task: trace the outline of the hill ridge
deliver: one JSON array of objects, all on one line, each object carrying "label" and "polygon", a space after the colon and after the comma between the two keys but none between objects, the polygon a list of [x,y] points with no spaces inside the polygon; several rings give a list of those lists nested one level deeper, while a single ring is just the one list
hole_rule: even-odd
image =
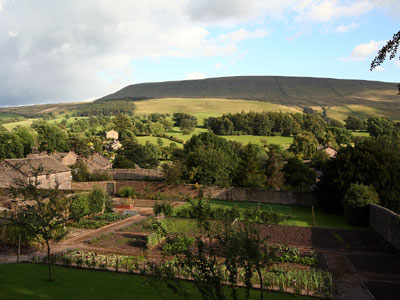
[{"label": "hill ridge", "polygon": [[253,100],[262,101],[285,105],[323,105],[366,104],[373,105],[377,103],[397,107],[400,103],[400,98],[397,94],[397,88],[395,83],[388,82],[353,79],[322,78],[316,77],[279,76],[234,76],[230,77],[220,77],[192,80],[170,81],[142,83],[127,86],[113,93],[97,100],[108,100],[132,97],[173,98],[213,98]]}]

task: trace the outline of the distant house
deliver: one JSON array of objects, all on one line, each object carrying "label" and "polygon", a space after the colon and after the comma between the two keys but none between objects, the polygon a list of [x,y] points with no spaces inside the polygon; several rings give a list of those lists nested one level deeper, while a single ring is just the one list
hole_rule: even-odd
[{"label": "distant house", "polygon": [[75,164],[79,155],[76,154],[72,151],[69,152],[55,152],[51,155],[64,165],[67,166],[71,166]]},{"label": "distant house", "polygon": [[55,152],[49,155],[47,152],[45,152],[34,154],[29,154],[28,153],[27,158],[33,158],[48,157],[52,156],[64,165],[67,166],[71,166],[76,163],[78,156],[77,154],[76,154],[72,151],[69,152]]},{"label": "distant house", "polygon": [[113,140],[115,141],[110,142],[107,147],[108,149],[108,151],[115,151],[121,148],[122,146],[122,144],[117,140]]},{"label": "distant house", "polygon": [[114,130],[109,130],[111,131],[107,131],[105,134],[106,139],[118,140],[118,132]]},{"label": "distant house", "polygon": [[331,157],[335,157],[337,153],[337,150],[336,150],[332,147],[328,145],[326,146],[325,146],[319,145],[321,146],[317,146],[317,151],[321,150],[325,152]]},{"label": "distant house", "polygon": [[108,159],[103,156],[99,154],[95,153],[88,158],[84,160],[90,172],[103,170],[110,169],[112,168],[112,164]]},{"label": "distant house", "polygon": [[34,173],[38,171],[37,175],[38,185],[39,188],[48,189],[54,188],[58,185],[59,189],[71,189],[71,169],[61,163],[53,157],[47,156],[37,156],[23,159],[7,159],[0,163],[0,188],[8,188],[15,185],[15,181],[20,181],[26,183],[32,182],[35,180]]}]

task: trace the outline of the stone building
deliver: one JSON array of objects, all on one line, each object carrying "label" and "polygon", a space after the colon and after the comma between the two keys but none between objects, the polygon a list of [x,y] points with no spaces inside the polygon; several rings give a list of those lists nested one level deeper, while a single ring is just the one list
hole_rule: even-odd
[{"label": "stone building", "polygon": [[0,163],[0,188],[8,188],[15,185],[15,181],[21,181],[25,183],[34,182],[35,178],[34,174],[37,172],[38,187],[40,188],[49,189],[54,188],[58,185],[58,189],[70,189],[72,180],[71,175],[71,170],[53,157],[47,156],[39,156],[35,157],[31,157],[23,159],[7,159]]},{"label": "stone building", "polygon": [[114,130],[109,130],[111,131],[107,131],[105,134],[106,139],[118,140],[118,132]]},{"label": "stone building", "polygon": [[317,147],[317,151],[321,150],[325,152],[331,157],[335,157],[337,153],[337,150],[336,150],[332,147],[328,145],[329,146],[319,146]]},{"label": "stone building", "polygon": [[76,154],[72,151],[69,152],[55,152],[51,155],[64,165],[67,166],[71,166],[75,164],[79,155]]},{"label": "stone building", "polygon": [[90,172],[103,170],[110,169],[112,168],[112,164],[108,159],[103,156],[99,154],[95,153],[88,158],[84,160]]}]

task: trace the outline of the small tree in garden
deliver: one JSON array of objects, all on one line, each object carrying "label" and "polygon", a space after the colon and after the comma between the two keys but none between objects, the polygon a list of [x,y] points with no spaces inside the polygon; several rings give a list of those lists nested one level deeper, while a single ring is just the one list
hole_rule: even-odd
[{"label": "small tree in garden", "polygon": [[344,213],[349,223],[356,225],[368,225],[369,217],[369,204],[379,204],[379,197],[377,193],[373,187],[361,184],[355,183],[357,184],[351,184],[344,197]]},{"label": "small tree in garden", "polygon": [[24,202],[29,201],[20,212],[17,213],[15,218],[11,220],[12,224],[24,229],[30,234],[34,236],[41,243],[45,243],[47,247],[47,256],[49,275],[49,281],[53,281],[51,254],[51,248],[50,244],[60,241],[68,233],[64,225],[68,219],[67,211],[69,203],[68,199],[62,196],[57,188],[52,190],[47,190],[39,189],[40,182],[37,180],[40,169],[34,171],[32,178],[28,183],[16,182],[16,188],[12,188],[15,195],[24,195]]}]

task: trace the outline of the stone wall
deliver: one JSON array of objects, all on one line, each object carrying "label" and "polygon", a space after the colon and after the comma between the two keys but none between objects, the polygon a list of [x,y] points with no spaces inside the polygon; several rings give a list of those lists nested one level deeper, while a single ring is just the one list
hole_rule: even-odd
[{"label": "stone wall", "polygon": [[385,208],[378,205],[370,204],[370,227],[385,239],[385,240],[396,248],[400,250],[400,215],[397,214],[390,210]]},{"label": "stone wall", "polygon": [[94,187],[98,187],[111,194],[113,194],[115,189],[115,182],[103,181],[99,181],[101,182],[72,182],[71,184],[71,188],[72,190],[81,191],[89,191],[93,189]]},{"label": "stone wall", "polygon": [[[243,201],[265,203],[290,205],[307,206],[316,205],[316,198],[312,193],[306,192],[279,191],[271,190],[252,189],[227,187],[208,186],[203,186],[203,196],[212,199],[232,201]],[[117,181],[107,182],[72,182],[72,190],[90,190],[95,186],[101,187],[105,192],[117,194],[120,189],[124,187],[130,187],[134,188],[136,193],[140,193],[142,198],[152,198],[158,193],[162,194],[164,198],[182,200],[189,198],[196,198],[199,193],[199,188],[194,185],[189,184],[176,186],[167,184],[163,182],[135,181]]]},{"label": "stone wall", "polygon": [[152,169],[112,169],[110,170],[106,170],[106,172],[110,174],[114,180],[146,180],[144,179],[153,180],[163,180],[164,178],[164,174],[162,170]]}]

